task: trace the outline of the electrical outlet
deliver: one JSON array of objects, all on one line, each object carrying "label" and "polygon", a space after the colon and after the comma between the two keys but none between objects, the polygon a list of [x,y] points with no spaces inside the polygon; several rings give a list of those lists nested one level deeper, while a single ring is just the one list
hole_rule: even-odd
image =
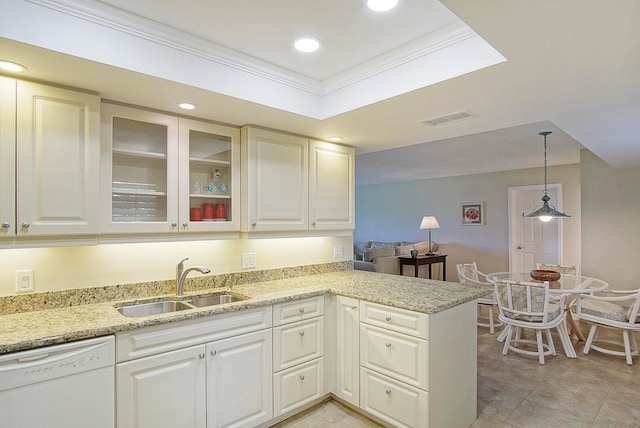
[{"label": "electrical outlet", "polygon": [[242,256],[242,266],[244,269],[251,268],[255,268],[256,266],[256,253],[243,253]]},{"label": "electrical outlet", "polygon": [[342,258],[344,255],[343,249],[343,245],[334,245],[334,258]]},{"label": "electrical outlet", "polygon": [[28,270],[16,270],[16,278],[15,282],[16,288],[16,292],[24,292],[33,291],[34,287],[33,272],[32,268]]}]

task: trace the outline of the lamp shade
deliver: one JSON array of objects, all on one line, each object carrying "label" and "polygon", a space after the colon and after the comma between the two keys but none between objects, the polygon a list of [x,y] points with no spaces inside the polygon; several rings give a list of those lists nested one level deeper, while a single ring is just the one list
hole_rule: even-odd
[{"label": "lamp shade", "polygon": [[420,229],[436,229],[440,228],[440,226],[435,216],[424,216],[422,220],[420,225]]}]

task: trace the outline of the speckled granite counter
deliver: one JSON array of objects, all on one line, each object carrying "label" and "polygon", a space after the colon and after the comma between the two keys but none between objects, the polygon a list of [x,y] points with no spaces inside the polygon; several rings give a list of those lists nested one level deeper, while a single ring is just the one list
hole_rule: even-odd
[{"label": "speckled granite counter", "polygon": [[[216,306],[137,318],[126,318],[114,308],[123,302],[114,300],[98,303],[82,304],[61,308],[0,315],[0,354],[115,333],[121,331],[245,309],[314,296],[327,292],[396,307],[432,314],[477,298],[485,294],[486,290],[451,282],[444,282],[403,276],[380,274],[354,270],[344,270],[334,272],[234,285],[233,291],[248,296],[248,300]],[[223,291],[228,285],[221,288],[214,281],[212,289],[199,288],[197,292],[184,296],[185,300],[196,295]],[[166,298],[172,295],[164,295],[157,298]]]}]

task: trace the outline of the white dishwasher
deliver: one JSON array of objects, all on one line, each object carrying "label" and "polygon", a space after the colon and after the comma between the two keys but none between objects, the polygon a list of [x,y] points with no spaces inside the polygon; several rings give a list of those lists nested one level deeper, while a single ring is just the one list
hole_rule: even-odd
[{"label": "white dishwasher", "polygon": [[108,428],[114,428],[115,413],[114,396],[114,376],[115,344],[113,335],[25,351],[0,355],[0,426],[15,428]]}]

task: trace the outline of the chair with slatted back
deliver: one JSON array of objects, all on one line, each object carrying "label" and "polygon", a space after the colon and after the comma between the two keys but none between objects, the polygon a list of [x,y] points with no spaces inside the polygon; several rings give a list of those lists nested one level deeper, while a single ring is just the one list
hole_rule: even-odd
[{"label": "chair with slatted back", "polygon": [[[540,364],[545,364],[545,356],[557,355],[551,334],[551,329],[556,328],[565,351],[566,355],[573,355],[573,348],[564,321],[566,316],[564,301],[564,294],[557,295],[549,293],[549,282],[522,282],[506,280],[495,280],[494,286],[495,295],[499,310],[498,319],[505,324],[506,336],[502,353],[506,356],[509,350],[531,356],[537,356]],[[536,340],[523,339],[520,333],[521,329],[533,329],[536,334]],[[527,348],[535,344],[536,350],[532,351]],[[545,344],[542,336],[544,331],[547,340]]]},{"label": "chair with slatted back", "polygon": [[[489,327],[490,333],[494,334],[496,326],[502,326],[502,323],[495,321],[494,308],[497,308],[497,303],[493,294],[493,285],[486,280],[486,275],[478,270],[475,262],[471,263],[457,264],[456,269],[458,277],[460,283],[468,285],[472,285],[486,288],[488,293],[487,296],[477,299],[478,307],[478,319],[477,326]],[[482,312],[483,307],[488,311],[488,317],[483,317]]]},{"label": "chair with slatted back", "polygon": [[536,266],[537,269],[552,270],[560,273],[561,274],[566,274],[580,276],[580,266],[576,265],[563,265],[553,264],[537,263]]}]

